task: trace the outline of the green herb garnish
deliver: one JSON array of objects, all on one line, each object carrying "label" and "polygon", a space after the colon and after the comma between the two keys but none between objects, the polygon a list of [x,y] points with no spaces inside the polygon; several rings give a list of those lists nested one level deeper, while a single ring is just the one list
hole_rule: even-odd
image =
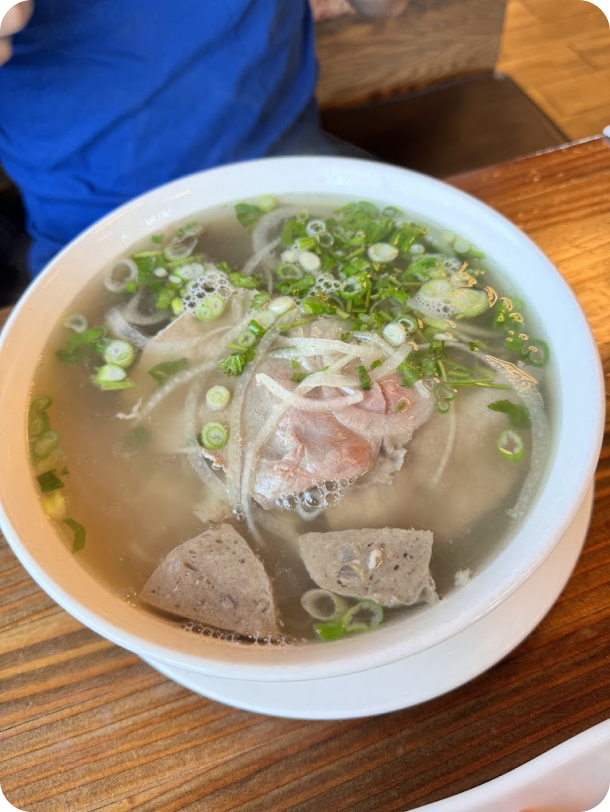
[{"label": "green herb garnish", "polygon": [[494,411],[505,413],[509,419],[512,426],[516,428],[527,429],[531,426],[529,415],[525,406],[521,404],[517,404],[507,400],[500,400],[492,403],[488,404],[488,408]]},{"label": "green herb garnish", "polygon": [[148,371],[148,374],[160,385],[164,384],[169,378],[184,369],[188,366],[188,359],[184,358],[163,362],[155,366]]}]

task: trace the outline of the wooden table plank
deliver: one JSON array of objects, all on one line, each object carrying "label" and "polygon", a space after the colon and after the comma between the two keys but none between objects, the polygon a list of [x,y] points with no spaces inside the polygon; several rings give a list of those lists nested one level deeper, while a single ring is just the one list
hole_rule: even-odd
[{"label": "wooden table plank", "polygon": [[[307,722],[275,719],[232,709],[193,694],[168,681],[139,660],[82,627],[42,593],[22,569],[2,539],[0,546],[0,783],[9,801],[28,812],[56,810],[80,812],[174,811],[305,812],[399,812],[452,795],[496,777],[610,716],[610,436],[607,431],[597,476],[594,516],[586,545],[569,585],[543,623],[506,660],[464,687],[418,707],[372,719],[337,722]],[[452,179],[511,218],[545,250],[574,289],[591,322],[607,374],[610,370],[610,194],[610,145],[599,139]]]}]

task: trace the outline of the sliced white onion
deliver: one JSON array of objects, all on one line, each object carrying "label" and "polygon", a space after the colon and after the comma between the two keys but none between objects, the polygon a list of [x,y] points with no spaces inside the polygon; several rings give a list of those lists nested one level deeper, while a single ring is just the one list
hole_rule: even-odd
[{"label": "sliced white onion", "polygon": [[118,261],[106,274],[104,278],[104,285],[106,289],[113,293],[119,293],[124,291],[128,283],[137,281],[138,275],[138,269],[136,263],[131,259],[125,258]]},{"label": "sliced white onion", "polygon": [[318,338],[284,338],[284,346],[271,352],[275,357],[294,358],[321,355],[333,352],[340,353],[358,358],[376,360],[378,353],[370,347],[365,347],[347,343],[339,340]]},{"label": "sliced white onion", "polygon": [[130,325],[123,314],[117,308],[113,308],[105,315],[105,321],[109,329],[113,336],[128,342],[139,349],[144,350],[150,339]]},{"label": "sliced white onion", "polygon": [[350,395],[322,400],[312,399],[297,395],[286,389],[269,376],[263,373],[256,374],[257,383],[266,387],[270,392],[283,401],[294,407],[304,411],[317,412],[337,411],[346,408],[362,401],[364,397],[364,392],[360,391]]},{"label": "sliced white onion", "polygon": [[280,296],[270,301],[268,305],[268,310],[279,316],[284,314],[293,308],[295,305],[294,299],[287,296]]},{"label": "sliced white onion", "polygon": [[379,380],[386,376],[395,372],[397,368],[408,356],[414,349],[412,342],[401,346],[390,356],[385,360],[383,364],[372,371],[371,376],[373,380]]}]

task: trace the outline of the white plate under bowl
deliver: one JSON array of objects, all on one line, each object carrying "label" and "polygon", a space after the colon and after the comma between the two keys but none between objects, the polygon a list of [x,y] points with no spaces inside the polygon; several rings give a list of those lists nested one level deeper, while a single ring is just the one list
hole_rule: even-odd
[{"label": "white plate under bowl", "polygon": [[366,672],[317,680],[280,682],[246,681],[211,676],[147,659],[151,666],[174,681],[199,694],[229,705],[255,712],[282,717],[322,720],[366,717],[406,708],[437,697],[473,679],[501,660],[533,630],[553,605],[569,578],[585,541],[593,504],[593,486],[586,496],[573,523],[546,561],[517,592],[473,625],[439,645],[407,658]]}]

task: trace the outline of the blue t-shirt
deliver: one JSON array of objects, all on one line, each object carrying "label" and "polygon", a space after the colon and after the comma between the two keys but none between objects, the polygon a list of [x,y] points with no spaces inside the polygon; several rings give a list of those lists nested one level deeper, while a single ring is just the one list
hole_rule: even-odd
[{"label": "blue t-shirt", "polygon": [[179,176],[220,164],[268,155],[298,131],[297,120],[315,128],[314,91],[316,76],[312,19],[306,0],[51,0],[36,0],[34,16],[26,28],[13,38],[13,58],[0,69],[0,163],[22,191],[33,243],[29,261],[34,274],[66,243],[87,226],[126,200]]}]

